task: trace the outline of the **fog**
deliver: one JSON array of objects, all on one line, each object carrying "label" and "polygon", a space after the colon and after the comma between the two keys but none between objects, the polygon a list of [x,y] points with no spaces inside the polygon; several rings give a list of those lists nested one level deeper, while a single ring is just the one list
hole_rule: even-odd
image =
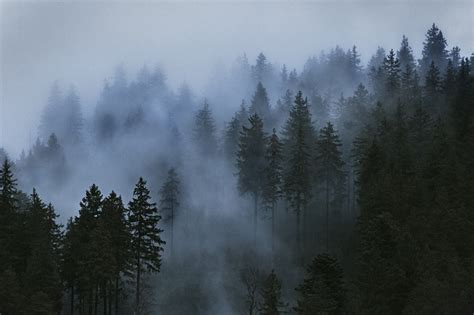
[{"label": "fog", "polygon": [[45,105],[52,81],[58,80],[65,86],[74,85],[80,95],[84,112],[89,115],[95,105],[104,79],[111,76],[116,65],[123,62],[129,77],[133,77],[143,64],[162,66],[171,86],[176,87],[185,81],[201,94],[214,68],[220,65],[230,65],[235,58],[245,52],[251,62],[263,51],[269,60],[300,70],[308,57],[339,45],[346,49],[357,44],[364,65],[379,45],[385,48],[398,48],[402,33],[409,38],[415,53],[418,57],[426,28],[435,20],[449,40],[463,48],[464,52],[473,51],[473,10],[471,1],[378,1],[250,2],[156,2],[152,1],[132,2],[109,2],[1,1],[1,45],[0,78],[1,110],[0,145],[16,156],[36,140],[40,111]]},{"label": "fog", "polygon": [[[145,278],[151,290],[141,292],[146,311],[133,304],[133,285],[126,281],[126,266],[101,284],[93,277],[72,279],[69,287],[59,286],[63,312],[67,313],[70,302],[82,311],[100,303],[107,309],[106,293],[118,292],[118,280],[127,297],[120,302],[121,313],[208,314],[254,314],[263,297],[248,311],[246,276],[253,277],[260,293],[263,278],[274,268],[283,284],[282,297],[289,312],[296,306],[296,288],[305,274],[305,264],[321,253],[329,253],[341,261],[348,286],[348,307],[359,308],[358,294],[364,294],[363,285],[354,290],[357,237],[355,232],[361,209],[369,208],[363,194],[379,196],[379,184],[368,175],[358,182],[372,138],[380,137],[389,168],[410,160],[399,154],[397,137],[406,131],[405,124],[426,107],[427,115],[454,124],[449,116],[452,99],[464,101],[467,78],[471,73],[463,57],[470,57],[474,49],[474,7],[471,1],[248,1],[239,2],[77,1],[0,1],[1,34],[0,57],[0,158],[9,155],[20,190],[29,194],[35,187],[45,202],[52,202],[64,225],[71,216],[79,227],[81,200],[94,182],[106,197],[114,189],[127,207],[139,177],[143,177],[164,219],[158,223],[165,241],[162,270]],[[170,222],[162,206],[162,190],[173,167],[179,179],[179,206]],[[333,141],[334,173],[323,163],[325,131]],[[403,186],[396,171],[388,181],[388,192]],[[417,148],[418,140],[405,145],[430,156],[432,147]],[[434,45],[423,44],[430,29]],[[272,170],[278,170],[277,181],[271,188]],[[404,199],[403,191],[385,204]],[[435,87],[430,90],[428,74],[432,74]],[[374,207],[374,220],[379,220],[378,203]],[[381,125],[395,127],[379,133]],[[449,81],[449,68],[456,79]],[[70,226],[65,235],[74,235]]]}]

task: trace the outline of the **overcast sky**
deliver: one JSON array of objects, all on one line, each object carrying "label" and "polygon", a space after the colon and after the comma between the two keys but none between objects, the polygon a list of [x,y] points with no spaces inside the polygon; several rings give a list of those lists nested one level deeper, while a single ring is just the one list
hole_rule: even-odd
[{"label": "overcast sky", "polygon": [[456,45],[461,47],[463,55],[470,55],[474,50],[474,1],[438,1],[342,1],[236,2],[152,2],[67,2],[17,2],[0,0],[1,39],[0,74],[0,147],[5,147],[14,157],[36,138],[40,112],[46,101],[51,83],[57,79],[65,87],[75,84],[86,112],[91,112],[106,77],[111,75],[115,66],[121,62],[132,76],[145,63],[162,65],[173,88],[185,80],[199,92],[215,64],[228,64],[245,51],[252,63],[259,51],[264,51],[270,61],[285,63],[300,70],[306,58],[338,44],[347,49],[353,44],[358,45],[364,64],[378,46],[397,49],[404,33],[418,56],[426,31],[435,21],[447,37],[449,47]]}]

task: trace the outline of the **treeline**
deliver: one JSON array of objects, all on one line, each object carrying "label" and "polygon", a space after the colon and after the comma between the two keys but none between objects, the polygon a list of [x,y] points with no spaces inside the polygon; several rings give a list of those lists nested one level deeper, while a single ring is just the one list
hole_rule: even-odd
[{"label": "treeline", "polygon": [[[6,158],[0,171],[0,182],[1,236],[0,311],[4,314],[49,314],[66,312],[72,314],[77,310],[81,314],[90,313],[116,314],[128,312],[132,309],[143,314],[145,306],[140,301],[145,281],[150,273],[160,271],[164,241],[160,238],[163,230],[159,228],[162,213],[173,216],[173,208],[177,202],[176,172],[170,169],[170,175],[162,190],[162,211],[158,212],[156,205],[151,201],[150,192],[146,186],[146,181],[140,178],[133,191],[133,196],[127,207],[123,203],[122,198],[113,191],[105,198],[96,185],[92,185],[81,202],[78,216],[69,219],[65,230],[57,221],[57,215],[52,204],[45,205],[34,188],[30,197],[18,190],[11,163]],[[132,306],[124,302],[133,290],[135,299]]]},{"label": "treeline", "polygon": [[[9,301],[0,307],[0,312],[9,314],[44,309],[46,313],[65,310],[89,313],[135,310],[144,313],[141,303],[142,273],[160,271],[163,242],[158,224],[162,216],[168,221],[170,232],[170,253],[177,246],[173,241],[176,214],[181,211],[188,183],[187,164],[195,168],[212,199],[219,180],[207,174],[210,162],[224,161],[235,175],[236,188],[243,197],[252,200],[251,212],[243,206],[241,216],[248,215],[252,244],[248,244],[254,265],[240,272],[246,297],[240,301],[247,313],[277,314],[293,311],[300,314],[332,313],[385,314],[470,313],[474,307],[474,213],[474,78],[469,59],[461,56],[458,46],[448,51],[443,33],[433,24],[426,34],[421,60],[416,61],[407,39],[403,37],[399,51],[379,49],[364,70],[355,47],[348,51],[337,48],[319,58],[310,58],[300,74],[282,67],[281,73],[260,54],[255,65],[250,66],[245,56],[239,59],[231,81],[240,78],[243,101],[223,130],[219,130],[212,105],[216,96],[205,99],[198,108],[190,89],[183,86],[176,95],[167,88],[161,71],[144,68],[136,80],[128,84],[120,68],[113,83],[106,82],[89,131],[93,148],[104,151],[133,134],[138,139],[159,137],[161,130],[173,146],[167,153],[167,163],[148,163],[149,154],[142,154],[148,173],[168,171],[166,181],[160,189],[160,210],[150,200],[150,192],[141,178],[135,187],[132,200],[125,206],[115,192],[104,198],[96,185],[91,186],[80,204],[79,215],[69,221],[64,231],[57,225],[53,207],[44,205],[35,191],[28,197],[17,190],[9,162],[4,163],[1,175],[1,258],[0,301]],[[20,173],[25,172],[28,159],[35,161],[48,154],[62,160],[57,139],[68,142],[68,133],[45,118],[54,133],[46,145],[37,143],[30,154],[16,163]],[[158,118],[157,108],[165,108],[166,124]],[[295,292],[284,294],[283,288],[296,282]],[[132,291],[135,295],[131,304],[122,303]],[[231,253],[229,261],[239,261],[239,253]],[[270,231],[270,242],[266,244],[263,231]],[[226,96],[225,84],[216,82]],[[265,247],[272,248],[269,255],[262,254]],[[204,226],[194,237],[207,233]],[[195,155],[182,154],[190,147]],[[133,153],[149,152],[144,148]],[[51,167],[67,164],[53,163]],[[57,174],[68,174],[59,169]]]}]

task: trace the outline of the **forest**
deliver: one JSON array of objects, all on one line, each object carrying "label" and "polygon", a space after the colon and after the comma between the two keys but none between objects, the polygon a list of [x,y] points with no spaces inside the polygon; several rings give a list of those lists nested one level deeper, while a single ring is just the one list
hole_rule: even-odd
[{"label": "forest", "polygon": [[451,46],[436,24],[428,25],[421,51],[414,52],[407,37],[401,34],[399,48],[378,48],[364,65],[357,47],[337,47],[308,58],[302,70],[271,60],[263,53],[250,58],[245,54],[238,56],[228,72],[218,72],[204,96],[185,83],[175,90],[169,86],[165,72],[157,66],[144,65],[134,76],[121,64],[105,82],[91,114],[84,114],[82,98],[74,87],[60,81],[52,82],[48,100],[37,100],[44,104],[36,140],[17,157],[0,148],[0,314],[433,314],[473,314],[474,305],[474,71],[471,67],[474,57],[462,53],[458,46]]}]

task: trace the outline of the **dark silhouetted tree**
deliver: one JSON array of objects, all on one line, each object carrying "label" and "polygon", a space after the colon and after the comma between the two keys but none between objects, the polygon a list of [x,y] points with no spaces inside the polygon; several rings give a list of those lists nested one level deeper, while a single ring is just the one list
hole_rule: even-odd
[{"label": "dark silhouetted tree", "polygon": [[146,186],[146,181],[140,178],[134,189],[132,201],[129,202],[129,219],[131,238],[131,245],[132,255],[134,260],[133,264],[133,268],[136,287],[136,298],[135,305],[137,313],[140,308],[141,285],[142,275],[143,272],[159,272],[161,267],[162,260],[161,255],[165,242],[162,240],[160,234],[164,231],[157,226],[161,218],[154,203],[150,202],[150,192]]}]

